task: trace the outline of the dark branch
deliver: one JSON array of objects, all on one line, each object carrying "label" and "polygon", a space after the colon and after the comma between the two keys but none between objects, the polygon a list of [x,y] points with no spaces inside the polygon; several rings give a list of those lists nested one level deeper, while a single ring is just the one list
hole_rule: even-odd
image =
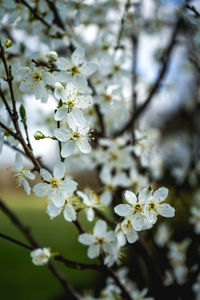
[{"label": "dark branch", "polygon": [[129,130],[134,127],[134,123],[141,115],[149,105],[157,92],[167,72],[169,65],[172,52],[173,49],[176,43],[176,38],[181,26],[182,22],[182,17],[180,17],[177,22],[172,34],[167,48],[165,52],[165,57],[164,57],[162,66],[157,79],[150,91],[150,92],[147,98],[142,105],[140,105],[132,115],[132,116],[129,120],[125,126],[118,131],[114,133],[114,137],[120,136],[121,135],[128,130]]},{"label": "dark branch", "polygon": [[29,3],[28,3],[24,0],[15,0],[16,3],[21,3],[28,8],[35,18],[36,19],[37,19],[41,22],[48,28],[50,29],[50,24],[47,23],[41,15],[40,17],[40,14],[37,9],[30,6]]},{"label": "dark branch", "polygon": [[[42,248],[42,247],[36,240],[31,233],[29,228],[25,226],[24,225],[19,219],[4,203],[0,198],[0,208],[10,220],[19,230],[24,236],[34,249],[35,248]],[[67,292],[71,295],[73,300],[78,299],[79,299],[78,295],[76,293],[68,282],[64,275],[64,274],[61,273],[54,264],[50,261],[49,262],[48,267],[57,279],[62,285]]]}]

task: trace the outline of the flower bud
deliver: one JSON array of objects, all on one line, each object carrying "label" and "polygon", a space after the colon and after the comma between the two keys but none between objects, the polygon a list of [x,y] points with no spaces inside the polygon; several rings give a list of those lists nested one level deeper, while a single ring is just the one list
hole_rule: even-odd
[{"label": "flower bud", "polygon": [[12,45],[12,40],[8,39],[7,38],[4,42],[4,47],[7,48],[11,47]]},{"label": "flower bud", "polygon": [[53,62],[57,61],[58,56],[56,52],[55,51],[51,51],[46,54],[48,55],[46,55],[49,61],[49,62]]},{"label": "flower bud", "polygon": [[46,136],[40,131],[36,131],[34,134],[34,138],[37,140],[44,139]]}]

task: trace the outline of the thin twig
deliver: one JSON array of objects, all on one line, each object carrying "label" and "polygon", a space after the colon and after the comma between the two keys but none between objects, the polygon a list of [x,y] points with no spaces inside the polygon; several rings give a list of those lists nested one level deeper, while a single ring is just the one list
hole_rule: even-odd
[{"label": "thin twig", "polygon": [[43,17],[41,17],[37,9],[32,7],[31,6],[31,5],[24,0],[15,0],[16,3],[21,3],[28,8],[35,18],[36,19],[37,19],[41,22],[48,28],[50,29],[51,26],[45,21]]},{"label": "thin twig", "polygon": [[46,0],[47,3],[50,9],[53,13],[54,17],[54,23],[58,25],[58,27],[59,27],[65,31],[65,27],[61,19],[61,17],[60,17],[55,5],[53,2],[54,1],[48,0]]},{"label": "thin twig", "polygon": [[11,135],[16,139],[18,139],[19,135],[18,137],[17,133],[14,132],[5,125],[0,121],[0,127],[2,127],[4,129]]},{"label": "thin twig", "polygon": [[[96,264],[87,264],[74,261],[65,258],[59,253],[55,253],[57,254],[53,255],[53,259],[62,263],[67,267],[70,268],[80,270],[92,270],[101,271],[99,272],[105,271],[105,268],[103,266]],[[37,247],[33,247],[22,242],[5,234],[1,233],[0,232],[0,237],[20,246],[27,249],[31,251],[35,249],[37,249]]]},{"label": "thin twig", "polygon": [[8,103],[1,88],[1,83],[0,86],[0,97],[1,97],[3,102],[5,106],[7,111],[8,111],[9,116],[12,118],[12,112]]},{"label": "thin twig", "polygon": [[[150,92],[147,98],[142,105],[140,105],[132,115],[128,122],[118,131],[114,133],[114,137],[116,137],[121,135],[126,131],[132,128],[134,123],[150,104],[153,98],[157,92],[166,74],[168,69],[172,51],[176,43],[176,38],[181,26],[182,22],[182,15],[178,20],[171,36],[168,46],[166,50],[165,55],[161,69],[158,75],[157,79],[154,84],[150,91]],[[186,6],[186,3],[184,7],[183,10]]]},{"label": "thin twig", "polygon": [[[0,199],[0,208],[15,226],[17,227],[27,240],[31,244],[33,248],[40,248],[42,247],[36,240],[31,233],[28,227],[26,227],[14,213],[6,206],[4,202]],[[67,292],[70,293],[70,294],[74,300],[80,299],[76,292],[75,292],[71,286],[68,282],[64,274],[61,273],[54,264],[50,261],[49,262],[48,267],[54,275],[60,282]]]},{"label": "thin twig", "polygon": [[115,49],[116,50],[120,48],[120,44],[124,28],[124,26],[126,14],[130,6],[130,0],[127,0],[124,7],[124,11],[122,17],[120,21],[120,25],[119,32],[118,32],[116,44]]},{"label": "thin twig", "polygon": [[193,12],[194,13],[196,17],[200,17],[200,14],[197,10],[193,5],[188,5],[190,4],[186,5],[186,8]]},{"label": "thin twig", "polygon": [[[5,81],[7,81],[9,88],[11,98],[12,102],[13,109],[11,118],[16,131],[16,135],[14,136],[21,144],[24,150],[27,155],[31,160],[34,165],[36,170],[39,172],[39,171],[41,167],[40,163],[35,157],[32,151],[29,147],[27,143],[25,141],[21,132],[18,121],[18,115],[16,107],[16,100],[14,94],[12,83],[13,79],[11,67],[8,67],[7,61],[6,58],[3,47],[0,40],[0,56],[2,60],[4,67],[6,75]],[[4,128],[5,130],[5,126],[4,124]],[[9,132],[10,134],[12,133],[10,132]]]}]

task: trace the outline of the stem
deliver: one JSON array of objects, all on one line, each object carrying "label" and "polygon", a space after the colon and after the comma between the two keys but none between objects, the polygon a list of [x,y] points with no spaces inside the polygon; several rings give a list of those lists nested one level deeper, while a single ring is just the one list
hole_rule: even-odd
[{"label": "stem", "polygon": [[[72,261],[63,257],[60,253],[58,253],[53,256],[54,260],[64,263],[65,266],[69,268],[80,270],[92,270],[101,271],[99,272],[105,271],[103,266],[96,264],[87,264],[74,261]],[[18,245],[31,251],[38,248],[30,246],[24,243],[9,236],[2,233],[0,233],[0,237],[10,242]]]},{"label": "stem", "polygon": [[51,28],[50,24],[49,24],[45,21],[43,17],[41,17],[37,9],[36,8],[32,8],[25,0],[15,0],[16,3],[21,3],[29,9],[32,14],[33,14],[35,18],[42,22],[46,27],[50,29]]},{"label": "stem", "polygon": [[[117,137],[121,135],[126,131],[131,129],[133,127],[133,123],[137,120],[149,105],[157,92],[167,72],[169,65],[170,60],[172,53],[172,51],[176,43],[176,38],[181,27],[182,21],[182,15],[178,20],[172,33],[166,52],[161,69],[158,75],[157,79],[154,84],[150,91],[150,92],[147,98],[142,105],[140,105],[137,109],[132,115],[132,116],[124,127],[114,133],[114,137]],[[185,9],[187,1],[183,7],[183,11]]]},{"label": "stem", "polygon": [[35,157],[31,149],[25,141],[21,132],[18,122],[18,114],[16,108],[16,102],[13,89],[12,83],[13,79],[12,72],[10,67],[8,67],[7,62],[5,55],[4,50],[0,41],[0,54],[4,67],[6,75],[6,79],[5,79],[8,83],[10,93],[12,102],[13,110],[11,117],[16,131],[15,137],[14,135],[10,130],[8,131],[5,127],[5,125],[2,126],[2,122],[0,125],[5,129],[18,140],[21,144],[24,150],[27,155],[31,160],[34,165],[36,170],[39,172],[41,166],[39,162]]},{"label": "stem", "polygon": [[2,127],[4,129],[11,135],[16,139],[20,138],[19,137],[18,134],[9,129],[9,128],[0,121],[0,127]]},{"label": "stem", "polygon": [[[58,141],[59,149],[59,153],[61,162],[64,162],[64,159],[61,154],[62,145],[60,141]],[[57,128],[60,128],[60,121],[57,121]]]},{"label": "stem", "polygon": [[[0,198],[0,208],[7,216],[10,220],[19,230],[24,236],[34,249],[35,248],[40,248],[42,247],[36,240],[31,233],[28,227],[24,226],[24,225],[19,219],[4,203]],[[66,292],[70,294],[73,300],[79,300],[80,298],[68,282],[64,274],[61,273],[54,264],[50,261],[49,262],[48,267],[57,279],[62,285],[66,291]],[[11,241],[17,243],[17,244],[27,248],[24,244],[15,240],[11,238],[8,239]],[[1,237],[3,237],[2,234]]]}]

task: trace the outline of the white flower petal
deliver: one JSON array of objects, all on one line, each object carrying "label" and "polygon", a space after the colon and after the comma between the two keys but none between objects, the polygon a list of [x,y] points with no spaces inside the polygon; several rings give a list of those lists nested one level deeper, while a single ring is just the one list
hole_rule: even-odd
[{"label": "white flower petal", "polygon": [[54,134],[57,139],[62,142],[66,142],[71,138],[71,134],[70,130],[67,129],[63,127],[59,128],[58,128],[54,130]]},{"label": "white flower petal", "polygon": [[86,211],[86,213],[88,221],[91,221],[89,222],[93,221],[95,215],[94,212],[93,208],[88,208]]},{"label": "white flower petal", "polygon": [[127,204],[121,204],[117,205],[114,209],[114,212],[120,216],[128,216],[132,214],[134,210],[133,211],[133,207],[132,209],[131,206]]},{"label": "white flower petal", "polygon": [[124,195],[126,200],[129,204],[133,205],[137,202],[137,198],[135,194],[136,193],[134,193],[130,191],[125,191],[125,194]]},{"label": "white flower petal", "polygon": [[100,253],[100,247],[97,245],[90,245],[87,252],[88,257],[91,259],[98,257]]},{"label": "white flower petal", "polygon": [[66,115],[67,117],[68,111],[68,110],[66,106],[61,106],[63,107],[58,108],[54,116],[54,120],[57,121],[61,121]]},{"label": "white flower petal", "polygon": [[45,194],[45,187],[48,185],[45,183],[40,183],[36,184],[33,188],[33,192],[34,192],[36,196],[41,197],[43,197]]},{"label": "white flower petal", "polygon": [[156,223],[157,219],[157,213],[153,210],[152,209],[150,210],[145,208],[144,211],[145,216],[147,219],[149,223],[154,224]]},{"label": "white flower petal", "polygon": [[57,100],[61,100],[59,99],[65,100],[66,98],[66,92],[63,86],[58,82],[56,82],[55,87],[54,94]]},{"label": "white flower petal", "polygon": [[58,179],[62,179],[64,177],[65,173],[65,164],[61,162],[57,164],[56,164],[54,168],[53,175],[54,177]]},{"label": "white flower petal", "polygon": [[73,99],[77,94],[78,92],[77,88],[73,85],[74,84],[70,82],[70,83],[67,84],[66,89],[66,93],[68,98],[71,98],[73,95]]},{"label": "white flower petal", "polygon": [[91,104],[92,106],[93,101],[91,96],[87,95],[83,96],[84,95],[78,97],[79,100],[76,103],[75,107],[79,109],[87,109]]},{"label": "white flower petal", "polygon": [[96,236],[101,238],[102,237],[104,236],[107,228],[107,226],[106,222],[102,220],[98,220],[95,225],[94,228],[94,235],[96,235]]},{"label": "white flower petal", "polygon": [[84,63],[79,69],[80,72],[87,76],[89,76],[97,71],[98,67],[98,65],[94,63]]},{"label": "white flower petal", "polygon": [[59,208],[62,207],[63,207],[63,206],[65,202],[65,195],[63,191],[58,189],[59,188],[54,188],[53,193],[51,194],[49,198],[50,198],[55,206]]},{"label": "white flower petal", "polygon": [[70,60],[63,57],[62,57],[58,58],[58,59],[56,63],[58,67],[58,69],[62,70],[65,71],[63,70],[68,70],[72,65]]},{"label": "white flower petal", "polygon": [[75,145],[74,141],[68,140],[70,141],[66,141],[68,142],[62,144],[61,154],[63,158],[65,158],[71,156],[75,149]]},{"label": "white flower petal", "polygon": [[163,201],[167,198],[168,194],[168,189],[164,187],[160,187],[162,188],[157,189],[154,193],[153,195],[155,200],[162,202]]},{"label": "white flower petal", "polygon": [[131,223],[133,227],[133,228],[135,231],[139,231],[143,230],[145,217],[138,213],[134,214],[134,215],[130,217]]},{"label": "white flower petal", "polygon": [[72,54],[72,58],[71,56],[73,64],[75,64],[77,66],[83,63],[85,56],[85,52],[83,48],[77,48]]},{"label": "white flower petal", "polygon": [[80,110],[74,110],[70,113],[69,113],[67,118],[70,129],[71,127],[73,131],[76,131],[76,126],[84,128],[86,125],[86,120],[83,114]]},{"label": "white flower petal", "polygon": [[82,139],[79,140],[75,143],[78,145],[79,149],[82,153],[86,153],[86,154],[91,152],[91,147],[87,140],[86,140],[82,138]]},{"label": "white flower petal", "polygon": [[106,190],[101,194],[100,199],[101,203],[105,206],[111,205],[110,204],[112,200],[112,192],[110,190]]},{"label": "white flower petal", "polygon": [[15,160],[15,168],[18,172],[22,170],[23,168],[23,164],[22,155],[20,153],[16,153]]},{"label": "white flower petal", "polygon": [[86,245],[90,245],[95,243],[96,241],[95,237],[94,236],[90,234],[84,233],[85,234],[80,234],[78,238],[78,240],[81,244]]},{"label": "white flower petal", "polygon": [[65,220],[69,221],[69,222],[77,220],[76,219],[76,213],[72,205],[68,204],[67,204],[64,209],[63,215],[64,215]]},{"label": "white flower petal", "polygon": [[27,180],[24,179],[22,183],[24,188],[24,189],[28,195],[30,195],[31,189],[29,184]]},{"label": "white flower petal", "polygon": [[145,188],[143,189],[142,189],[138,196],[139,202],[142,203],[147,203],[149,200],[152,194],[152,193],[149,189]]},{"label": "white flower petal", "polygon": [[162,204],[157,206],[157,211],[161,216],[166,217],[174,217],[175,213],[175,209],[170,205],[166,203]]},{"label": "white flower petal", "polygon": [[138,240],[139,236],[137,232],[132,228],[126,236],[129,243],[131,243],[131,244],[136,242]]},{"label": "white flower petal", "polygon": [[56,207],[53,203],[49,203],[47,207],[47,213],[50,217],[52,219],[59,215],[61,212],[62,208],[60,208]]},{"label": "white flower petal", "polygon": [[29,179],[32,180],[34,180],[36,176],[36,175],[29,170],[24,170],[24,176]]},{"label": "white flower petal", "polygon": [[40,174],[41,176],[44,180],[49,182],[52,177],[51,173],[46,170],[42,168],[40,170]]}]

